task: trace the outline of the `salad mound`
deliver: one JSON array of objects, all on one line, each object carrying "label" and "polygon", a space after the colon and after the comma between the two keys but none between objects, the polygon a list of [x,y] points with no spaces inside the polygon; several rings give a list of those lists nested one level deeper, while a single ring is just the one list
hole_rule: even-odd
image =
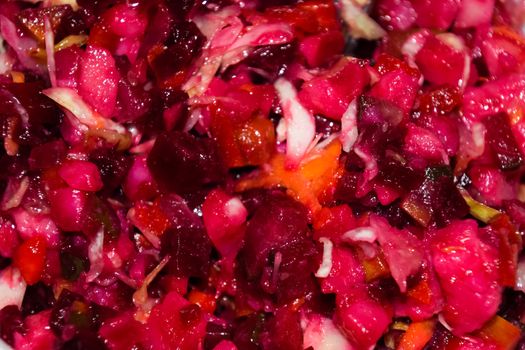
[{"label": "salad mound", "polygon": [[0,119],[2,142],[0,152],[0,338],[14,349],[350,350],[525,349],[525,264],[522,237],[525,227],[525,6],[522,0],[147,0],[23,0],[0,2]]}]

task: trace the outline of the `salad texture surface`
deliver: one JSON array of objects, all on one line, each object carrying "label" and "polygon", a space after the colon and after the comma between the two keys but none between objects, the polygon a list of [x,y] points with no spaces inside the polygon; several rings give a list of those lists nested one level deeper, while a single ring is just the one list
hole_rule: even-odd
[{"label": "salad texture surface", "polygon": [[211,350],[508,350],[525,348],[525,257],[522,253],[525,228],[525,4],[524,0],[3,0],[0,5],[0,346],[8,349]]}]

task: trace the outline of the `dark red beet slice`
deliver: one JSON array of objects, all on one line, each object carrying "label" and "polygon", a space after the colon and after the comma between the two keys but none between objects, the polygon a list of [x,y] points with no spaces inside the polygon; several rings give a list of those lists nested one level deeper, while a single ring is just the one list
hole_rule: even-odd
[{"label": "dark red beet slice", "polygon": [[245,247],[243,248],[244,258],[244,265],[250,276],[254,277],[261,273],[263,268],[268,262],[267,260],[270,254],[278,252],[282,247],[295,241],[302,240],[308,233],[306,210],[304,206],[285,195],[277,195],[266,199],[256,211],[247,226]]},{"label": "dark red beet slice", "polygon": [[521,165],[523,160],[522,155],[519,150],[509,124],[509,117],[505,114],[500,114],[486,118],[484,122],[487,130],[486,140],[493,153],[501,170],[510,170],[515,169]]},{"label": "dark red beet slice", "polygon": [[154,178],[162,189],[183,194],[187,193],[205,186],[220,183],[224,176],[225,172],[221,161],[218,157],[216,149],[213,141],[209,139],[199,139],[189,134],[181,132],[162,133],[157,138],[155,144],[148,157],[147,163],[149,168],[152,173]]},{"label": "dark red beet slice", "polygon": [[166,195],[161,197],[159,204],[169,220],[170,227],[164,233],[162,237],[161,251],[163,255],[167,255],[171,256],[168,266],[169,271],[179,277],[202,277],[207,275],[210,264],[210,256],[212,248],[212,244],[206,232],[203,224],[200,218],[192,212],[182,198],[175,195]]}]

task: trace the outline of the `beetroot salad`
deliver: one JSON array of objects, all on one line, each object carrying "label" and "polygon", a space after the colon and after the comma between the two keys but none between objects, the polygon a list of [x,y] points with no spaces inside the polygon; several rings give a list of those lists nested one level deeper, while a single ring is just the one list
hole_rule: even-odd
[{"label": "beetroot salad", "polygon": [[525,255],[521,256],[525,222],[525,1],[516,0],[20,0],[0,3],[0,348],[22,349],[199,350],[475,350],[525,349]]}]

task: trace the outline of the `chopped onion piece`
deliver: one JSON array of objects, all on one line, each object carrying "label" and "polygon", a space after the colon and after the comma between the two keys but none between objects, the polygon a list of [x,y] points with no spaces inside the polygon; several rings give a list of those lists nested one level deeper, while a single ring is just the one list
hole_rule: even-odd
[{"label": "chopped onion piece", "polygon": [[24,177],[20,180],[14,178],[10,178],[8,182],[7,187],[4,193],[2,200],[2,210],[7,210],[18,207],[20,204],[29,186],[29,181],[28,177]]},{"label": "chopped onion piece", "polygon": [[340,330],[336,326],[331,319],[315,314],[302,317],[301,323],[304,333],[304,348],[312,348],[316,350],[353,350],[354,348]]},{"label": "chopped onion piece", "polygon": [[150,284],[169,261],[171,257],[167,254],[160,262],[146,277],[140,288],[133,294],[133,302],[137,308],[137,312],[134,317],[141,322],[145,322],[149,316],[151,310],[157,301],[153,299],[148,296],[147,288]]},{"label": "chopped onion piece", "polygon": [[471,56],[468,49],[463,40],[458,36],[452,33],[443,33],[436,35],[436,39],[437,38],[446,44],[459,52],[463,53],[464,59],[464,65],[462,77],[459,83],[459,88],[463,91],[467,85],[470,74],[471,60]]},{"label": "chopped onion piece", "polygon": [[465,201],[470,209],[470,214],[477,219],[485,223],[488,223],[497,216],[501,214],[501,212],[486,205],[473,199],[467,191],[463,188],[459,188],[460,191]]},{"label": "chopped onion piece", "polygon": [[131,144],[131,137],[128,131],[121,125],[107,118],[102,117],[101,115],[91,109],[76,91],[70,88],[64,87],[56,87],[43,90],[43,93],[64,108],[71,112],[81,124],[86,125],[93,136],[98,136],[105,139],[109,142],[117,145],[119,149],[127,149]]},{"label": "chopped onion piece", "polygon": [[356,0],[341,0],[340,3],[342,7],[342,17],[349,27],[351,34],[354,38],[361,38],[369,40],[374,40],[379,39],[386,35],[386,31],[381,26],[368,16],[361,6],[358,5]]},{"label": "chopped onion piece", "polygon": [[377,235],[375,231],[372,227],[360,227],[355,229],[348,231],[344,234],[342,238],[345,240],[355,242],[365,242],[372,243],[376,241],[377,237]]},{"label": "chopped onion piece", "polygon": [[287,165],[291,167],[297,167],[308,150],[311,143],[315,137],[315,123],[314,118],[301,104],[298,99],[296,90],[291,83],[283,78],[279,78],[274,85],[279,96],[287,128],[287,146],[286,151],[287,161]]},{"label": "chopped onion piece", "polygon": [[341,126],[342,130],[340,136],[340,140],[342,144],[343,150],[346,152],[350,152],[358,137],[357,120],[357,99],[354,99],[349,105],[347,109],[343,115],[341,121]]},{"label": "chopped onion piece", "polygon": [[15,305],[21,307],[25,292],[26,288],[26,283],[22,277],[20,272],[16,267],[10,266],[0,272],[0,310],[7,306],[11,305]]},{"label": "chopped onion piece", "polygon": [[103,254],[104,230],[105,229],[101,228],[96,235],[93,240],[90,244],[88,250],[88,255],[90,263],[90,269],[87,274],[86,279],[87,282],[91,282],[95,280],[99,276],[102,271],[104,266]]},{"label": "chopped onion piece", "polygon": [[44,34],[46,52],[47,60],[47,67],[50,79],[51,86],[55,87],[57,86],[56,71],[54,51],[54,35],[49,18],[50,17],[46,17],[45,20],[45,36]]},{"label": "chopped onion piece", "polygon": [[417,54],[423,47],[428,36],[431,35],[430,31],[423,29],[409,36],[404,43],[401,49],[401,51],[408,63],[412,67],[417,68],[417,65],[415,61],[415,58]]},{"label": "chopped onion piece", "polygon": [[321,278],[325,278],[329,276],[332,266],[332,254],[333,244],[329,238],[322,237],[318,239],[323,245],[323,253],[321,265],[315,274],[316,277]]}]

